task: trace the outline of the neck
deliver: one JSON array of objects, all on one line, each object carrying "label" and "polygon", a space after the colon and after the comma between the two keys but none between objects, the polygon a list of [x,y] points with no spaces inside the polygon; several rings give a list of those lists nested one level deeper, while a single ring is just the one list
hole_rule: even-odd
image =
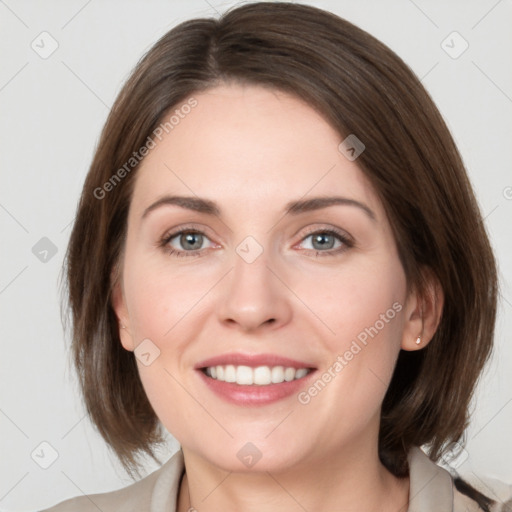
[{"label": "neck", "polygon": [[183,448],[186,472],[182,480],[178,500],[178,512],[196,511],[205,512],[224,510],[239,510],[245,512],[262,512],[280,510],[314,511],[319,512],[334,510],[352,510],[405,512],[408,508],[409,488],[409,478],[399,479],[393,476],[380,462],[376,448],[366,446],[363,452],[359,447],[322,455],[316,459],[310,459],[284,471],[265,471],[246,473],[226,471],[216,467],[195,454]]}]

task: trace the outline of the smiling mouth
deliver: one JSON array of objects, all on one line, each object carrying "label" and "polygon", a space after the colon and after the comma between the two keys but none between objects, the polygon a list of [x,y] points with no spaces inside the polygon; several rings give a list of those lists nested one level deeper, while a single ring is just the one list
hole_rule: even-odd
[{"label": "smiling mouth", "polygon": [[313,370],[310,368],[297,368],[281,366],[259,366],[254,368],[249,366],[241,365],[218,365],[201,368],[202,372],[209,377],[218,381],[237,384],[243,386],[257,385],[258,386],[265,386],[298,380],[308,375]]}]

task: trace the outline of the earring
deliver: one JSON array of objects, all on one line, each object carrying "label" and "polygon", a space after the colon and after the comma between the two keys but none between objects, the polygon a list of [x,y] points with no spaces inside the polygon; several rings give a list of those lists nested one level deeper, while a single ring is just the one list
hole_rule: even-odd
[{"label": "earring", "polygon": [[124,329],[126,328],[126,326],[122,324],[121,323],[121,328]]},{"label": "earring", "polygon": [[416,340],[416,344],[419,345],[421,342],[421,338],[419,335]]}]

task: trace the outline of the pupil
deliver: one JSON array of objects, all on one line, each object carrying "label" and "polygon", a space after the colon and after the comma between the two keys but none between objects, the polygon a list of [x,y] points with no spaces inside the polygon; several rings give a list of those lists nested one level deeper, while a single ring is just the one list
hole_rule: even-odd
[{"label": "pupil", "polygon": [[183,247],[187,248],[187,244],[188,244],[188,248],[193,249],[197,249],[201,247],[202,243],[202,235],[198,233],[189,233],[187,234],[182,236]]},{"label": "pupil", "polygon": [[[319,234],[314,237],[313,242],[313,246],[316,248],[327,248],[329,249],[333,247],[334,240],[332,236],[327,234]],[[319,243],[320,245],[319,247],[315,247],[315,243]],[[329,241],[325,242],[327,241],[325,240],[330,238],[331,239],[329,244]]]}]

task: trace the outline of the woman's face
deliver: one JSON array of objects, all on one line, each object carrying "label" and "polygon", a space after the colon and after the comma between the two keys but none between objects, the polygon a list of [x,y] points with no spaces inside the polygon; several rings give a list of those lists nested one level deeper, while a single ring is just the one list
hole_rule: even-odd
[{"label": "woman's face", "polygon": [[[314,110],[291,95],[255,86],[224,85],[193,96],[196,102],[160,140],[139,167],[130,208],[121,282],[114,295],[114,308],[126,328],[119,330],[124,348],[135,351],[142,383],[158,417],[186,451],[224,469],[240,471],[255,465],[257,470],[276,470],[324,461],[340,452],[358,454],[363,446],[377,446],[380,408],[401,346],[416,338],[409,317],[415,305],[406,295],[406,281],[384,208],[356,163],[338,149],[342,139]],[[165,197],[182,198],[159,202]]]}]

